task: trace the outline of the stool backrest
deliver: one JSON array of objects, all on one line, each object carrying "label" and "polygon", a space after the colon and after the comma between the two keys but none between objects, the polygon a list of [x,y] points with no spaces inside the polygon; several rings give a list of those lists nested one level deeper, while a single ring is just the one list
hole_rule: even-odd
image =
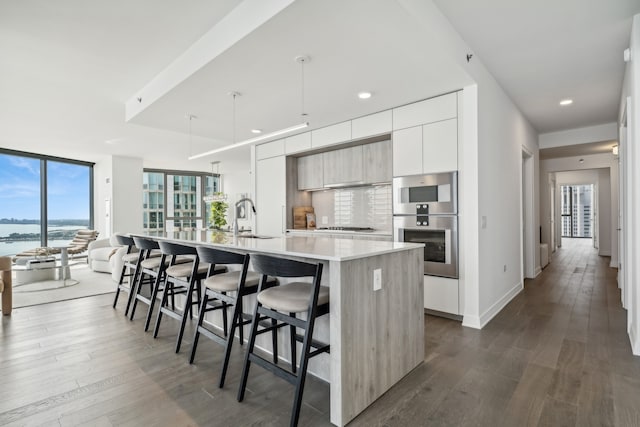
[{"label": "stool backrest", "polygon": [[231,264],[237,264],[241,265],[245,263],[245,259],[249,259],[249,254],[241,254],[237,253],[213,248],[205,246],[198,246],[196,249],[201,262],[218,265]]},{"label": "stool backrest", "polygon": [[253,254],[251,258],[254,271],[264,275],[279,277],[314,277],[319,284],[321,278],[323,265],[321,263],[315,264],[288,259],[258,254]]},{"label": "stool backrest", "polygon": [[184,255],[196,255],[197,257],[197,252],[196,248],[192,246],[188,246],[180,244],[163,241],[158,241],[160,249],[163,255],[173,256]]},{"label": "stool backrest", "polygon": [[145,250],[149,251],[155,249],[159,249],[159,245],[157,241],[150,239],[137,236],[133,236],[133,238],[135,245],[138,249],[142,251]]},{"label": "stool backrest", "polygon": [[133,238],[128,236],[117,234],[116,233],[115,238],[119,245],[131,247],[136,245]]}]

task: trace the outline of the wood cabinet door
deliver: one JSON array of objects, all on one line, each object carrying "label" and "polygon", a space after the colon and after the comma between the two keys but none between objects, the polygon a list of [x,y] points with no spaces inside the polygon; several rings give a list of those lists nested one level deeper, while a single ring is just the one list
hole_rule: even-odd
[{"label": "wood cabinet door", "polygon": [[363,182],[363,150],[361,146],[352,147],[323,153],[324,185],[356,184]]},{"label": "wood cabinet door", "polygon": [[392,166],[391,162],[392,152],[392,146],[391,141],[383,141],[379,142],[363,145],[363,162],[364,174],[363,179],[365,183],[376,183],[391,182],[392,178]]},{"label": "wood cabinet door", "polygon": [[317,189],[322,188],[324,183],[323,178],[323,158],[322,154],[316,154],[298,158],[297,161],[298,190],[304,190]]}]

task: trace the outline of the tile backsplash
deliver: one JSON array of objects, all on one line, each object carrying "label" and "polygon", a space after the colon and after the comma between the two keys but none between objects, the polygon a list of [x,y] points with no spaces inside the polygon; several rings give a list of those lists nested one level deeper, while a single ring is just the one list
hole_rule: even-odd
[{"label": "tile backsplash", "polygon": [[[372,186],[326,190],[312,193],[312,205],[315,211],[317,226],[341,226],[370,227],[382,232],[392,232],[392,185],[378,185]],[[322,220],[326,218],[326,223]]]}]

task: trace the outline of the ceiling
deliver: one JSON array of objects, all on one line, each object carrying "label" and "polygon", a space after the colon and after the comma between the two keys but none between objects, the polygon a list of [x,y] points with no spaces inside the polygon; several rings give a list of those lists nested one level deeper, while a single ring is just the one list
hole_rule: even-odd
[{"label": "ceiling", "polygon": [[[146,166],[176,169],[207,167],[210,160],[189,164],[188,155],[234,141],[233,101],[227,92],[236,90],[243,95],[236,100],[235,140],[250,138],[253,127],[271,131],[299,123],[302,106],[301,66],[293,60],[297,55],[310,55],[311,61],[304,66],[304,108],[313,129],[454,90],[472,81],[439,42],[437,34],[409,11],[410,0],[323,0],[297,0],[216,57],[128,122],[124,122],[126,102],[235,8],[241,0],[209,1],[150,0],[95,2],[80,0],[0,2],[0,139],[0,147],[93,161],[110,154],[144,157]],[[511,2],[507,0],[433,0],[463,38],[540,133],[593,125],[615,121],[624,71],[622,51],[627,47],[633,13],[640,13],[640,0],[593,0],[586,8],[581,0]],[[248,167],[248,148],[223,153],[221,172]],[[374,96],[365,103],[355,96],[361,90],[373,91]],[[574,98],[574,105],[560,109],[558,101],[566,97]],[[185,113],[199,116],[191,122],[191,133]]]}]

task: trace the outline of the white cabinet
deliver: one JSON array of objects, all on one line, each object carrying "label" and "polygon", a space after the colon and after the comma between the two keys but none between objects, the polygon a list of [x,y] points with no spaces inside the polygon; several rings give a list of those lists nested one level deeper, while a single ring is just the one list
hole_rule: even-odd
[{"label": "white cabinet", "polygon": [[363,153],[362,145],[323,153],[324,186],[348,184],[357,184],[363,182]]},{"label": "white cabinet", "polygon": [[433,173],[451,171],[458,169],[457,140],[457,119],[451,119],[443,121],[429,124],[423,126],[422,139],[423,146],[422,153],[423,173]]},{"label": "white cabinet", "polygon": [[404,176],[421,174],[423,170],[422,163],[422,138],[423,126],[416,126],[414,127],[393,132],[393,176]]},{"label": "white cabinet", "polygon": [[392,152],[391,141],[383,141],[375,143],[367,144],[362,146],[363,152],[363,169],[364,167],[363,180],[366,183],[375,183],[390,182],[392,179],[391,160]]},{"label": "white cabinet", "polygon": [[285,138],[285,153],[289,154],[306,151],[311,149],[311,132],[306,132],[304,133]]},{"label": "white cabinet", "polygon": [[432,276],[424,276],[424,308],[437,311],[456,315],[460,314],[459,307],[459,287],[458,279],[447,278]]},{"label": "white cabinet", "polygon": [[285,142],[284,138],[279,140],[273,141],[267,143],[261,144],[256,146],[256,159],[258,160],[283,155],[285,152]]},{"label": "white cabinet", "polygon": [[381,112],[362,117],[352,120],[352,139],[357,139],[370,136],[392,132],[392,110],[387,110]]},{"label": "white cabinet", "polygon": [[316,130],[311,131],[311,138],[312,148],[317,148],[329,145],[346,142],[351,140],[351,121],[341,123]]},{"label": "white cabinet", "polygon": [[449,119],[457,117],[457,97],[456,93],[453,93],[441,96],[410,104],[393,109],[393,130],[402,129],[415,126]]},{"label": "white cabinet", "polygon": [[256,161],[256,230],[258,234],[275,236],[280,235],[284,232],[285,228],[286,215],[285,211],[286,201],[286,160],[285,156],[279,156]]},{"label": "white cabinet", "polygon": [[324,177],[323,168],[323,154],[317,154],[297,158],[297,178],[298,176],[297,187],[300,190],[309,190],[322,188],[324,184],[323,175]]},{"label": "white cabinet", "polygon": [[458,170],[457,118],[399,130],[393,132],[393,176],[405,176]]}]

